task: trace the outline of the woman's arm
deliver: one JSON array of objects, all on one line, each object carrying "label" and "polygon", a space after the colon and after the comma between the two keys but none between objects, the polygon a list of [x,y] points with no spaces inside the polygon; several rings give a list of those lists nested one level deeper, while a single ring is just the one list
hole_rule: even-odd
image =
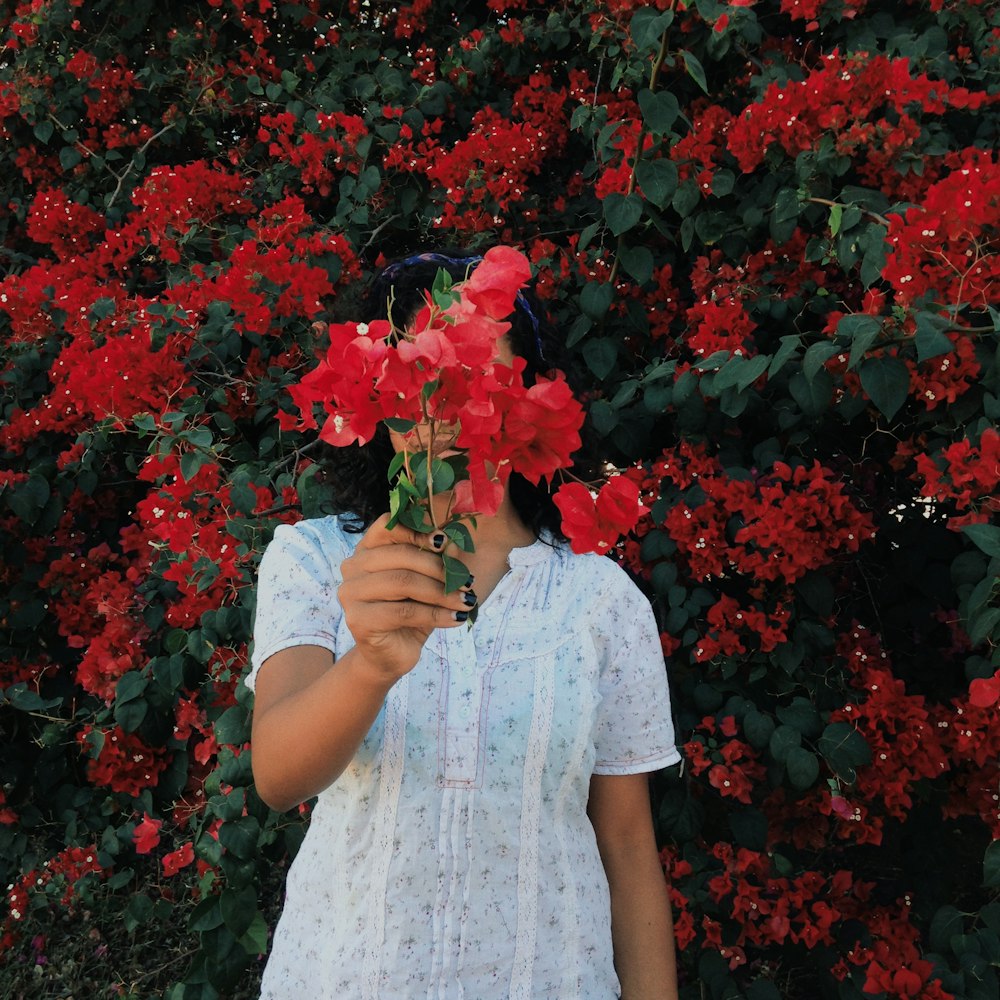
[{"label": "woman's arm", "polygon": [[351,556],[341,564],[343,579],[337,596],[356,645],[337,661],[327,649],[314,645],[294,646],[275,653],[264,662],[256,679],[252,732],[252,764],[257,791],[263,801],[276,810],[286,810],[325,789],[344,771],[371,726],[391,686],[417,663],[426,639],[435,628],[457,627],[475,602],[474,593],[444,593],[444,566],[438,553],[420,547],[433,541],[400,525],[388,531],[386,514],[369,528]]},{"label": "woman's arm", "polygon": [[622,987],[622,1000],[678,1000],[678,991],[672,918],[667,888],[656,846],[650,807],[647,774],[629,775],[594,775],[591,780],[588,810],[610,886],[615,967]]}]

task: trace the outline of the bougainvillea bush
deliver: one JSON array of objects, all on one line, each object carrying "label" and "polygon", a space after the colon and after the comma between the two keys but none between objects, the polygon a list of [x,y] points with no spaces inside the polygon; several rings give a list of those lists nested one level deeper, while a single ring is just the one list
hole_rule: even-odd
[{"label": "bougainvillea bush", "polygon": [[0,741],[0,982],[4,995],[166,995],[174,1000],[251,995],[280,897],[281,878],[310,812],[269,813],[251,786],[246,668],[256,562],[276,524],[325,512],[321,442],[277,420],[325,344],[317,328],[349,319],[360,289],[384,259],[435,246],[515,244],[529,255],[543,302],[590,374],[589,418],[650,511],[615,553],[642,581],[658,612],[686,764],[658,777],[654,791],[688,998],[997,998],[1000,957],[1000,526],[1000,384],[1000,19],[991,0],[696,0],[460,3],[25,0],[0,12],[0,359],[2,378]]}]

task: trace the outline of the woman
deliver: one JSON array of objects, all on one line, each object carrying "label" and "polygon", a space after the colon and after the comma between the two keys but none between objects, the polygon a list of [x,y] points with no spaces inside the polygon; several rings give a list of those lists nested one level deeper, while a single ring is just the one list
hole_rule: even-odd
[{"label": "woman", "polygon": [[[446,595],[440,551],[446,540],[397,525],[388,531],[386,467],[395,450],[410,443],[383,430],[365,449],[335,449],[332,479],[343,515],[279,526],[261,564],[251,686],[256,688],[252,764],[260,798],[279,811],[318,795],[306,839],[289,873],[285,906],[264,977],[262,997],[399,998],[666,1000],[677,996],[669,905],[652,829],[646,773],[678,761],[658,634],[648,602],[618,566],[604,557],[574,555],[559,534],[559,514],[547,492],[513,475],[497,515],[477,519],[474,552],[460,554],[472,575],[466,587]],[[387,268],[373,287],[367,321],[391,316],[400,328],[413,317],[440,266],[459,281],[478,259],[423,254]],[[520,295],[510,331],[501,341],[499,359],[526,358],[525,381],[561,362],[559,344]],[[471,629],[465,619],[478,603],[478,619]]]}]

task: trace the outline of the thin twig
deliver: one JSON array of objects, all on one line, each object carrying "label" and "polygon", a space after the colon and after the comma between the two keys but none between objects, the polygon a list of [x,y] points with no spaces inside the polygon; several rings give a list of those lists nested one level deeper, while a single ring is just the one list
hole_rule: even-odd
[{"label": "thin twig", "polygon": [[391,216],[373,230],[369,238],[359,251],[358,256],[362,255],[372,243],[380,232],[390,224],[402,216],[398,213]]},{"label": "thin twig", "polygon": [[[847,208],[852,206],[842,203],[829,199],[812,196],[805,201],[830,207],[836,207]],[[890,221],[884,216],[872,210],[861,208],[863,212],[883,225],[887,228],[890,226]]]}]

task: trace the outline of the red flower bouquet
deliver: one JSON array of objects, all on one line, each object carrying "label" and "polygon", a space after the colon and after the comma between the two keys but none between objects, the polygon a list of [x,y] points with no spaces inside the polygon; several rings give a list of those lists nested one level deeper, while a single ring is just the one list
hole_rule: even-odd
[{"label": "red flower bouquet", "polygon": [[[517,295],[531,275],[527,258],[511,247],[492,248],[464,280],[453,283],[446,270],[440,270],[424,305],[404,331],[387,321],[335,323],[328,328],[330,343],[324,359],[290,391],[303,419],[282,416],[284,428],[319,429],[320,439],[336,446],[370,442],[380,421],[405,438],[408,447],[398,452],[389,469],[391,526],[398,522],[421,532],[443,531],[460,550],[471,551],[471,539],[464,521],[496,513],[512,471],[536,484],[571,466],[584,414],[560,370],[553,370],[527,387],[523,379],[525,360],[515,356],[509,365],[498,359],[499,341],[509,329]],[[575,551],[605,550],[622,530],[629,531],[643,511],[636,492],[621,491],[633,483],[617,477],[604,487],[611,492],[606,499],[579,483],[570,483],[573,515],[566,518],[567,506],[556,496]],[[456,589],[469,575],[461,561],[446,555],[447,590]],[[444,522],[435,523],[430,496],[451,494]],[[313,411],[319,403],[326,418],[320,428]]]}]

